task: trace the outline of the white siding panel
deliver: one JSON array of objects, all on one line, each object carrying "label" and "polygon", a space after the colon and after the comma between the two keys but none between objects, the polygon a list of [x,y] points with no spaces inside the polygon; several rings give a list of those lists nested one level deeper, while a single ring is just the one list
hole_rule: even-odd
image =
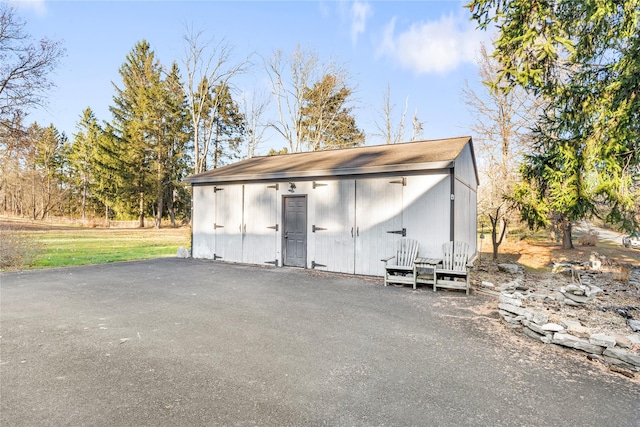
[{"label": "white siding panel", "polygon": [[242,256],[243,262],[253,264],[264,264],[267,262],[272,262],[276,260],[276,233],[275,226],[277,222],[276,217],[276,203],[277,197],[275,188],[266,184],[248,184],[244,186],[244,212],[243,239],[242,246],[243,254]]},{"label": "white siding panel", "polygon": [[315,268],[335,272],[354,273],[354,265],[355,245],[354,241],[355,229],[355,180],[329,180],[320,182],[310,194],[310,198],[314,200],[314,214],[309,216],[315,221],[313,225],[324,230],[317,229],[313,236],[314,243],[313,260],[318,264],[323,265]]},{"label": "white siding panel", "polygon": [[398,234],[390,234],[389,231],[398,231],[402,229],[402,201],[403,185],[391,181],[401,181],[402,178],[386,178],[360,179],[356,180],[356,245],[355,274],[383,276],[384,266],[380,259],[392,255],[397,242],[402,236]]},{"label": "white siding panel", "polygon": [[455,188],[455,239],[469,243],[470,249],[470,253],[475,253],[477,249],[477,207],[476,192],[472,190],[461,182],[456,181]]},{"label": "white siding panel", "polygon": [[215,221],[215,195],[213,186],[193,186],[193,229],[192,256],[195,258],[203,258],[212,259],[215,251],[215,235],[213,226]]},{"label": "white siding panel", "polygon": [[431,257],[440,258],[442,254],[442,244],[449,241],[450,237],[450,173],[446,173],[407,177],[407,184],[404,188],[403,199],[404,208],[403,213],[403,223],[407,230],[407,237],[420,241],[419,255],[423,257]]},{"label": "white siding panel", "polygon": [[215,247],[217,257],[221,257],[222,261],[238,262],[242,262],[242,219],[243,185],[228,185],[219,187],[219,189],[216,193],[216,242]]},{"label": "white siding panel", "polygon": [[463,149],[455,160],[455,172],[456,178],[473,189],[477,189],[477,182],[471,149],[471,147],[468,143]]}]

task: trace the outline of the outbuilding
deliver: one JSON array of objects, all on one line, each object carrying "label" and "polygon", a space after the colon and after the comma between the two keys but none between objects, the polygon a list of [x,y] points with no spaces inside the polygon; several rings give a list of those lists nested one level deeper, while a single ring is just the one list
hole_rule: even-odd
[{"label": "outbuilding", "polygon": [[380,276],[385,273],[381,259],[392,254],[397,240],[404,236],[419,240],[419,257],[440,257],[443,243],[454,240],[467,242],[473,255],[477,250],[477,188],[479,184],[472,139],[468,136],[454,138],[253,158],[188,177],[193,190],[192,223],[192,256],[230,262],[311,268],[335,272]]}]

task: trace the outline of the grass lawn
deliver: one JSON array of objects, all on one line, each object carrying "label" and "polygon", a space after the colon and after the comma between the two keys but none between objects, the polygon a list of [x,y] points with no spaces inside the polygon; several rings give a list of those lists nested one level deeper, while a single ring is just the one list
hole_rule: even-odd
[{"label": "grass lawn", "polygon": [[145,259],[176,255],[178,247],[190,247],[190,227],[153,229],[155,228],[134,229],[85,228],[74,225],[51,224],[35,222],[13,221],[9,223],[1,219],[3,227],[13,229],[21,234],[38,249],[31,265],[25,268],[49,268]]}]

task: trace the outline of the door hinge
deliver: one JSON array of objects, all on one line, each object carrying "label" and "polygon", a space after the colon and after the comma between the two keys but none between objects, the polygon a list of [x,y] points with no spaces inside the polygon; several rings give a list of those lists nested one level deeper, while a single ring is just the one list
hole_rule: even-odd
[{"label": "door hinge", "polygon": [[406,237],[406,228],[402,228],[401,230],[387,231],[387,233],[392,234],[400,234],[404,237]]},{"label": "door hinge", "polygon": [[214,186],[214,193],[220,191],[224,190],[224,188],[220,187],[218,187]]},{"label": "door hinge", "polygon": [[329,184],[316,182],[314,181],[312,184],[312,188],[315,189],[318,187],[322,186],[326,186]]},{"label": "door hinge", "polygon": [[214,253],[213,258],[213,260],[221,259],[224,257],[220,256],[219,256]]},{"label": "door hinge", "polygon": [[314,261],[312,261],[311,264],[311,268],[313,269],[317,267],[326,267],[326,265],[321,264],[317,263]]},{"label": "door hinge", "polygon": [[401,179],[393,181],[388,182],[390,183],[395,184],[401,184],[402,186],[406,186],[407,184],[406,177],[402,177]]},{"label": "door hinge", "polygon": [[279,264],[278,260],[277,259],[273,261],[265,261],[265,264],[272,264],[277,267]]},{"label": "door hinge", "polygon": [[213,230],[220,228],[224,228],[224,226],[214,223],[213,228],[215,229]]},{"label": "door hinge", "polygon": [[326,228],[317,227],[316,225],[312,225],[312,232],[320,231],[327,230]]},{"label": "door hinge", "polygon": [[267,188],[269,188],[277,190],[279,189],[279,184],[277,183],[273,185],[268,185]]},{"label": "door hinge", "polygon": [[279,229],[279,227],[277,223],[276,225],[272,226],[267,226],[266,228],[275,230],[276,231],[280,230]]}]

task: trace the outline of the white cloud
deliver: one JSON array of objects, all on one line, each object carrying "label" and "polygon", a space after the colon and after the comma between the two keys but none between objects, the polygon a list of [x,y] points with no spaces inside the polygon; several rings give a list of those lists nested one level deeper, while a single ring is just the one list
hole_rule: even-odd
[{"label": "white cloud", "polygon": [[372,9],[369,3],[357,0],[353,4],[350,11],[351,19],[351,39],[354,46],[357,42],[359,35],[365,32],[366,28],[366,21],[373,13]]},{"label": "white cloud", "polygon": [[385,28],[382,39],[377,51],[378,55],[397,61],[400,67],[413,71],[418,74],[438,73],[443,74],[454,70],[463,63],[475,63],[480,43],[490,41],[490,34],[476,29],[474,23],[470,22],[468,18],[458,15],[450,14],[447,16],[443,15],[439,20],[414,23],[407,29],[396,34],[396,22],[395,18],[390,21]]},{"label": "white cloud", "polygon": [[41,17],[45,15],[47,10],[45,4],[45,0],[9,0],[9,3],[14,6],[15,6],[24,11],[30,11],[34,13],[38,16]]}]

